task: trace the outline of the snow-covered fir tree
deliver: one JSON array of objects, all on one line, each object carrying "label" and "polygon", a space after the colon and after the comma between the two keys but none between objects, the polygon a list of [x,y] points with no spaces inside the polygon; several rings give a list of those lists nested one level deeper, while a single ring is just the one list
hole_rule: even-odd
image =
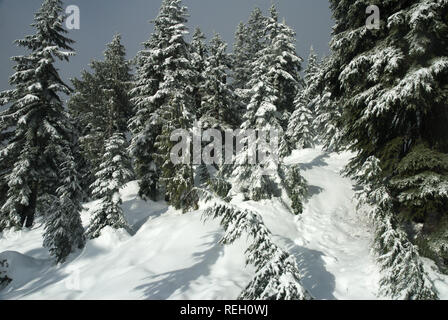
[{"label": "snow-covered fir tree", "polygon": [[248,35],[247,26],[242,22],[240,22],[235,33],[235,38],[233,47],[232,60],[232,79],[233,77],[232,87],[235,89],[245,89],[248,82],[250,78],[250,56],[248,50]]},{"label": "snow-covered fir tree", "polygon": [[[74,42],[63,35],[67,32],[63,28],[64,13],[61,0],[45,0],[36,14],[32,26],[36,33],[15,42],[28,51],[26,55],[13,57],[15,73],[10,79],[10,83],[13,88],[0,93],[0,105],[8,105],[7,109],[0,114],[0,128],[2,138],[7,131],[10,139],[0,149],[0,162],[8,165],[5,179],[9,182],[5,202],[0,211],[0,229],[11,228],[32,227],[37,208],[43,200],[57,194],[57,190],[70,189],[70,186],[63,184],[68,180],[59,178],[64,175],[64,163],[71,160],[73,143],[72,135],[73,131],[59,95],[61,93],[70,94],[70,89],[63,83],[54,65],[58,59],[66,61],[74,54],[70,45]],[[77,209],[79,204],[76,193],[71,193],[69,201],[73,203],[73,208],[68,208],[66,212],[76,221]],[[70,231],[64,228],[63,232],[73,232],[72,239],[80,238],[75,234],[82,228],[78,226]]]},{"label": "snow-covered fir tree", "polygon": [[300,88],[302,87],[302,80],[300,76],[302,58],[299,57],[296,51],[296,33],[287,25],[285,21],[279,23],[278,11],[274,4],[270,10],[270,17],[266,19],[265,33],[267,36],[267,45],[271,47],[271,58],[274,59],[273,63],[273,67],[275,71],[271,76],[278,95],[278,103],[277,105],[278,111],[284,114],[284,122],[283,127],[286,131],[288,118],[295,109],[295,100]]},{"label": "snow-covered fir tree", "polygon": [[223,201],[215,199],[216,203],[205,210],[203,215],[204,219],[220,219],[222,225],[225,231],[224,235],[220,242],[223,244],[231,244],[244,235],[251,238],[252,242],[245,252],[247,263],[255,266],[256,272],[253,278],[250,282],[240,294],[238,299],[245,300],[311,300],[312,297],[307,290],[303,287],[299,270],[294,258],[273,242],[271,233],[267,228],[260,215],[255,212],[246,210],[241,210],[234,206]]},{"label": "snow-covered fir tree", "polygon": [[[127,125],[128,121],[133,115],[133,107],[130,101],[128,91],[133,77],[131,73],[131,63],[126,58],[126,50],[124,46],[121,42],[121,34],[115,34],[110,44],[107,44],[107,48],[104,53],[104,61],[92,61],[91,66],[97,73],[98,78],[103,84],[103,89],[106,95],[106,104],[108,104],[107,112],[109,116],[107,126],[107,137],[110,137],[116,130],[124,134],[128,130]],[[111,98],[113,103],[109,103]]]},{"label": "snow-covered fir tree", "polygon": [[298,215],[303,213],[303,202],[308,194],[308,186],[307,182],[300,173],[300,169],[298,165],[293,165],[289,166],[282,166],[280,170],[280,176],[282,180],[283,185],[290,200],[290,206],[294,214]]},{"label": "snow-covered fir tree", "polygon": [[247,48],[248,60],[247,62],[249,67],[258,57],[260,51],[266,47],[266,39],[265,34],[266,22],[266,18],[260,8],[256,7],[251,13],[245,29],[246,33]]},{"label": "snow-covered fir tree", "polygon": [[233,126],[239,124],[238,111],[235,107],[237,105],[235,96],[230,86],[227,81],[227,76],[231,60],[230,56],[226,53],[227,45],[217,33],[210,41],[209,56],[205,62],[205,69],[203,73],[204,82],[203,85],[203,96],[202,100],[201,113],[206,121],[213,122],[210,126],[222,129],[228,126]]},{"label": "snow-covered fir tree", "polygon": [[163,56],[159,48],[162,35],[157,28],[148,41],[143,43],[144,49],[138,52],[136,59],[137,68],[134,82],[130,91],[131,101],[134,106],[134,111],[135,115],[129,121],[128,126],[132,136],[129,149],[136,175],[139,180],[139,194],[142,198],[155,200],[157,196],[158,183],[160,174],[160,169],[154,157],[156,137],[160,134],[161,128],[161,119],[158,112],[165,96],[159,92],[159,86],[163,79]]},{"label": "snow-covered fir tree", "polygon": [[122,202],[119,190],[126,183],[132,179],[133,175],[131,169],[131,165],[127,150],[127,142],[123,133],[116,132],[105,142],[105,152],[99,170],[95,175],[96,179],[92,186],[92,194],[95,199],[100,199],[100,203],[93,213],[93,217],[87,230],[88,237],[93,238],[99,237],[103,228],[107,226],[117,229],[122,228],[127,229],[129,228],[124,217],[121,206]]},{"label": "snow-covered fir tree", "polygon": [[287,137],[292,149],[301,149],[313,147],[316,139],[316,133],[314,128],[316,119],[316,103],[320,102],[319,98],[318,83],[318,77],[320,69],[316,53],[311,46],[307,67],[305,70],[304,86],[298,93],[294,103],[295,109],[290,118],[288,124],[288,128],[286,132]]},{"label": "snow-covered fir tree", "polygon": [[203,84],[205,80],[204,77],[204,72],[206,68],[206,60],[209,54],[208,47],[206,43],[206,37],[199,27],[197,27],[194,32],[190,46],[191,47],[192,61],[192,65],[196,72],[196,76],[194,86],[194,92],[193,94],[195,98],[196,108],[198,111],[198,117],[202,116],[202,107],[201,106],[204,94]]},{"label": "snow-covered fir tree", "polygon": [[197,208],[198,199],[194,189],[194,171],[191,163],[182,163],[176,164],[171,161],[171,150],[178,143],[171,140],[171,135],[176,130],[184,130],[190,133],[197,115],[194,93],[194,80],[197,75],[193,65],[189,46],[184,37],[188,32],[186,25],[187,19],[187,9],[183,7],[180,0],[164,0],[158,16],[155,22],[155,30],[158,40],[157,47],[160,51],[163,68],[162,72],[163,80],[159,85],[159,89],[154,95],[163,97],[163,101],[157,112],[160,117],[161,132],[156,138],[156,151],[155,156],[161,170],[160,179],[164,186],[166,200],[177,209],[188,210]]},{"label": "snow-covered fir tree", "polygon": [[354,0],[344,2],[332,0],[331,5],[336,22],[331,46],[333,53],[324,81],[328,85],[333,101],[338,101],[343,109],[342,122],[345,142],[356,155],[349,165],[349,172],[357,172],[368,158],[373,156],[379,159],[382,167],[382,182],[393,199],[394,214],[411,221],[424,223],[424,230],[438,230],[439,220],[446,215],[448,204],[448,173],[445,158],[448,151],[448,132],[445,127],[448,120],[446,92],[448,68],[448,35],[445,31],[448,27],[445,13],[448,8],[448,2],[431,0],[393,1],[384,6],[381,11],[382,20],[378,30],[367,28],[365,22],[365,7]]},{"label": "snow-covered fir tree", "polygon": [[311,108],[312,102],[307,96],[306,88],[298,94],[295,103],[296,109],[292,114],[288,124],[288,128],[286,134],[291,149],[301,149],[310,148],[314,146],[314,134],[313,130],[314,116],[312,113]]},{"label": "snow-covered fir tree", "polygon": [[[270,198],[273,196],[281,196],[277,184],[281,180],[278,178],[279,158],[279,150],[275,150],[271,149],[270,132],[278,134],[279,141],[284,141],[283,129],[281,123],[281,115],[277,110],[277,93],[269,78],[270,66],[271,60],[267,49],[260,52],[260,58],[253,65],[254,71],[254,75],[251,81],[252,88],[249,92],[250,96],[250,102],[245,113],[241,127],[241,133],[248,135],[242,139],[243,149],[235,155],[232,177],[237,181],[233,188],[237,191],[242,191],[249,199],[256,200]],[[268,156],[263,159],[258,159],[256,151],[267,152]],[[250,139],[250,133],[255,130],[258,131],[255,136],[255,139]],[[266,139],[262,139],[261,132],[266,134]],[[269,170],[269,174],[265,173]],[[280,142],[279,145],[284,145]]]},{"label": "snow-covered fir tree", "polygon": [[[245,94],[250,100],[241,127],[242,134],[248,134],[252,130],[258,131],[254,141],[248,137],[242,138],[243,150],[235,156],[234,167],[232,175],[235,180],[234,190],[243,192],[247,198],[255,200],[265,199],[281,195],[281,190],[285,182],[281,178],[283,169],[280,163],[282,158],[290,153],[291,149],[284,130],[283,122],[286,109],[281,110],[280,103],[282,86],[278,84],[287,78],[294,83],[299,84],[291,75],[286,77],[287,72],[282,62],[282,52],[281,48],[286,34],[290,35],[290,29],[286,25],[277,23],[275,7],[272,11],[273,18],[269,19],[265,29],[270,31],[271,37],[266,48],[258,52],[257,59],[252,65],[252,76],[248,86],[252,89],[245,90]],[[269,155],[261,159],[256,157],[253,148],[255,144],[259,152]],[[269,137],[273,131],[277,134],[278,145],[275,146],[275,137]],[[300,63],[300,59],[294,54],[295,59],[286,54],[295,63]],[[266,139],[262,139],[262,132],[266,133]]]},{"label": "snow-covered fir tree", "polygon": [[311,46],[306,69],[305,67],[304,78],[307,89],[309,87],[311,88],[316,85],[317,80],[318,81],[317,77],[318,77],[321,66],[319,61],[318,56],[313,46]]},{"label": "snow-covered fir tree", "polygon": [[57,262],[64,262],[66,258],[73,250],[83,248],[85,241],[84,230],[79,213],[83,210],[82,203],[84,196],[84,192],[79,181],[80,175],[77,170],[77,167],[74,156],[70,156],[70,149],[67,147],[67,155],[60,165],[61,172],[59,178],[61,181],[61,185],[57,190],[48,214],[45,217],[45,228],[43,245],[49,249],[51,255],[55,257]]},{"label": "snow-covered fir tree", "polygon": [[242,113],[244,114],[244,106],[249,103],[248,97],[241,90],[249,89],[249,82],[252,76],[252,72],[251,68],[259,53],[266,45],[265,28],[266,26],[265,21],[266,19],[263,15],[261,9],[257,7],[251,13],[247,24],[241,22],[236,31],[235,36],[235,40],[233,58],[232,76],[234,81],[232,85],[241,102]]},{"label": "snow-covered fir tree", "polygon": [[[1,163],[0,161],[0,208],[2,208],[6,200],[6,197],[8,189],[8,184],[7,177],[12,167],[13,166],[6,161],[2,161]],[[6,147],[9,142],[9,137],[8,137],[11,132],[7,131],[5,132],[1,131],[4,130],[0,128],[0,152],[5,147]],[[2,229],[0,222],[0,233]]]},{"label": "snow-covered fir tree", "polygon": [[99,168],[104,151],[104,141],[117,131],[124,133],[128,131],[127,126],[128,121],[133,115],[133,109],[128,92],[132,79],[130,62],[126,60],[126,51],[121,42],[121,37],[118,33],[113,38],[112,42],[108,44],[104,54],[104,61],[92,61],[90,66],[94,73],[83,71],[80,79],[72,79],[75,89],[75,93],[71,98],[68,105],[71,114],[80,129],[80,144],[82,154],[90,166],[90,180]]},{"label": "snow-covered fir tree", "polygon": [[332,98],[332,94],[329,92],[327,86],[322,92],[315,97],[312,103],[315,108],[316,117],[313,122],[313,128],[316,136],[316,140],[323,145],[324,149],[329,152],[337,152],[342,150],[346,147],[343,140],[344,134],[344,129],[341,124],[342,118],[342,111],[339,103]]},{"label": "snow-covered fir tree", "polygon": [[368,158],[359,172],[355,175],[355,179],[362,189],[357,191],[358,209],[367,212],[374,228],[374,243],[373,247],[382,275],[380,282],[380,293],[384,296],[392,298],[412,300],[437,299],[437,293],[433,284],[424,270],[422,262],[418,252],[418,248],[410,242],[406,233],[402,228],[394,213],[394,201],[382,181],[380,161],[373,156]]}]

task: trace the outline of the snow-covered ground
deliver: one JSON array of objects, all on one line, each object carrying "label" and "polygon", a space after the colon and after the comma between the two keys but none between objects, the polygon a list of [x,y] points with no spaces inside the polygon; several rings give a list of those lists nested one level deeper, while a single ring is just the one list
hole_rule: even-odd
[{"label": "snow-covered ground", "polygon": [[[170,208],[163,202],[144,202],[137,197],[138,187],[136,182],[131,182],[122,190],[123,206],[127,220],[134,230],[133,234],[110,229],[104,230],[100,238],[89,241],[84,249],[71,255],[68,261],[61,265],[54,265],[46,249],[42,247],[42,227],[39,221],[33,229],[20,232],[6,232],[0,236],[0,261],[6,258],[9,263],[8,274],[13,280],[0,294],[0,299],[235,299],[254,274],[253,267],[245,265],[244,252],[247,246],[245,238],[230,246],[223,246],[217,243],[223,234],[218,221],[202,223],[200,211],[183,214]],[[291,164],[299,162],[310,187],[310,196],[305,205],[305,212],[298,217],[292,215],[279,199],[258,202],[234,200],[238,205],[259,212],[274,235],[278,244],[295,256],[302,272],[304,285],[317,299],[377,299],[379,272],[370,252],[371,236],[365,222],[354,210],[352,184],[349,179],[341,177],[339,172],[349,159],[350,154],[328,154],[318,148],[294,152],[286,161]],[[448,299],[448,277],[435,272],[430,261],[425,260],[428,271],[433,279],[442,299]],[[82,218],[84,223],[88,224],[91,212],[97,202],[88,203]]]}]

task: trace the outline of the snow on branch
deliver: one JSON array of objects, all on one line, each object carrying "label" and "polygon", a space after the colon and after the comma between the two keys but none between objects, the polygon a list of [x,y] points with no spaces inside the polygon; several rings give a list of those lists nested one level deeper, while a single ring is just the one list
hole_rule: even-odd
[{"label": "snow on branch", "polygon": [[392,199],[387,190],[381,183],[381,174],[380,161],[374,157],[370,157],[354,178],[363,188],[355,194],[358,201],[357,209],[367,212],[374,228],[373,252],[375,253],[382,275],[380,282],[380,295],[395,299],[414,300],[429,300],[438,299],[438,295],[431,280],[425,271],[417,247],[410,242],[394,216]]},{"label": "snow on branch", "polygon": [[313,299],[306,289],[302,286],[300,274],[298,267],[294,258],[290,254],[283,250],[273,242],[271,233],[267,228],[259,214],[255,212],[247,210],[242,210],[231,204],[220,201],[209,207],[203,212],[203,220],[216,219],[221,219],[221,224],[224,228],[225,234],[220,242],[223,244],[231,244],[245,234],[252,239],[252,242],[246,251],[246,260],[247,264],[253,264],[256,269],[256,273],[250,282],[240,294],[239,299],[244,300],[309,300]]}]

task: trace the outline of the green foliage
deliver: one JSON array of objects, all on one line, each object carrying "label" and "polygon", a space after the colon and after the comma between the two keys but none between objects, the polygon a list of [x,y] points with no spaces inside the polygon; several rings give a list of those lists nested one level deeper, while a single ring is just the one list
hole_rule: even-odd
[{"label": "green foliage", "polygon": [[105,150],[99,170],[95,175],[96,179],[91,187],[93,196],[101,201],[98,208],[95,211],[87,231],[87,236],[92,239],[100,236],[102,229],[107,226],[117,229],[123,228],[130,229],[124,217],[121,206],[122,202],[119,192],[123,185],[132,179],[133,175],[131,170],[131,166],[126,149],[126,141],[123,133],[115,133],[105,142]]},{"label": "green foliage", "polygon": [[125,49],[121,42],[121,35],[115,35],[111,43],[107,44],[103,61],[92,61],[90,65],[93,72],[82,71],[81,78],[72,80],[75,91],[68,103],[68,109],[80,132],[80,151],[86,162],[86,166],[90,167],[89,179],[92,180],[101,163],[104,152],[104,142],[116,132],[124,133],[128,131],[127,125],[134,112],[128,93],[132,79],[130,62],[126,60],[126,54]]},{"label": "green foliage", "polygon": [[64,18],[62,4],[60,0],[45,0],[35,16],[32,26],[35,33],[15,42],[26,51],[26,55],[13,57],[15,74],[10,77],[11,90],[0,92],[0,105],[9,105],[6,109],[0,113],[0,126],[1,150],[0,154],[1,174],[8,183],[6,197],[0,212],[0,229],[13,227],[18,228],[24,226],[29,227],[33,225],[36,209],[42,199],[55,194],[59,184],[60,164],[66,156],[60,152],[72,152],[73,132],[59,94],[70,94],[71,90],[62,81],[55,66],[57,60],[68,61],[73,54],[71,45],[74,41],[65,37],[66,31],[62,26]]},{"label": "green foliage", "polygon": [[343,112],[339,127],[343,135],[342,142],[356,154],[350,164],[350,170],[356,172],[370,156],[374,156],[382,162],[382,180],[397,207],[396,213],[401,213],[409,219],[425,223],[434,212],[441,216],[447,213],[448,201],[446,164],[440,164],[448,152],[447,107],[448,85],[448,23],[444,16],[448,9],[448,1],[418,0],[406,1],[396,0],[381,4],[382,21],[379,30],[368,30],[365,25],[365,8],[369,3],[362,1],[348,0],[342,1],[330,0],[336,23],[331,45],[332,53],[321,80],[331,94],[331,99],[341,105]]},{"label": "green foliage", "polygon": [[419,249],[420,254],[434,261],[443,273],[448,274],[448,216],[444,216],[444,217],[437,221],[431,232],[427,232],[426,233],[424,229],[417,237],[415,242]]},{"label": "green foliage", "polygon": [[232,186],[227,180],[220,177],[215,177],[209,180],[209,186],[212,191],[219,197],[224,200],[228,200],[228,196]]},{"label": "green foliage", "polygon": [[81,204],[82,202],[84,193],[79,182],[80,176],[76,169],[76,164],[73,157],[69,156],[61,165],[61,173],[60,178],[62,181],[61,185],[57,190],[47,214],[44,219],[45,228],[43,245],[49,249],[51,255],[55,258],[58,263],[64,262],[69,254],[75,249],[82,249],[85,243],[84,230],[81,219],[80,214],[83,208]]},{"label": "green foliage", "polygon": [[367,213],[371,220],[374,233],[373,248],[381,271],[380,288],[380,294],[396,299],[417,300],[437,299],[438,295],[433,284],[426,273],[419,255],[418,248],[410,242],[407,235],[396,217],[394,202],[387,189],[382,182],[382,173],[379,159],[370,156],[354,177],[362,188],[355,193],[358,200],[358,209]]},{"label": "green foliage", "polygon": [[303,214],[303,203],[308,193],[308,186],[306,180],[301,176],[299,166],[292,166],[285,169],[286,173],[283,178],[286,191],[291,201],[291,207],[295,215]]},{"label": "green foliage", "polygon": [[232,244],[238,239],[245,235],[252,240],[246,251],[246,262],[255,266],[256,272],[253,278],[240,294],[238,299],[245,300],[310,300],[313,298],[306,289],[302,286],[300,272],[294,258],[290,254],[283,250],[272,241],[272,234],[267,228],[260,215],[255,212],[246,210],[243,211],[230,204],[214,199],[218,201],[215,205],[209,207],[204,211],[203,219],[220,219],[222,225],[225,231],[224,237],[219,241],[224,244]]},{"label": "green foliage", "polygon": [[423,142],[415,146],[399,163],[397,167],[396,173],[390,182],[390,187],[398,196],[398,200],[402,208],[404,214],[410,219],[423,219],[434,212],[443,215],[448,215],[448,155],[437,151],[427,147]]}]

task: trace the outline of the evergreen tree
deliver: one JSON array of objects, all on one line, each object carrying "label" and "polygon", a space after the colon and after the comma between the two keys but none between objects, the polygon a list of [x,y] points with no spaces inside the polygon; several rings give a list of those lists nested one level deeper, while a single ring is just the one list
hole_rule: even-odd
[{"label": "evergreen tree", "polygon": [[157,112],[160,116],[161,132],[156,138],[156,152],[155,156],[161,171],[160,180],[164,184],[166,200],[177,209],[188,210],[197,208],[198,198],[193,189],[194,185],[194,174],[192,165],[188,163],[174,164],[171,160],[171,151],[177,142],[171,141],[171,136],[174,130],[183,130],[190,133],[197,115],[194,94],[194,80],[197,75],[192,64],[190,49],[183,36],[188,33],[186,26],[187,9],[181,5],[181,0],[164,0],[159,14],[154,23],[158,41],[157,45],[160,50],[163,68],[162,72],[163,80],[159,85],[159,89],[155,95],[163,97],[163,101]]},{"label": "evergreen tree", "polygon": [[447,177],[446,165],[440,166],[448,150],[448,132],[445,127],[448,119],[446,94],[448,67],[448,37],[445,31],[448,27],[445,15],[448,5],[446,1],[415,0],[411,1],[391,1],[381,7],[382,20],[379,30],[368,30],[365,25],[365,7],[361,5],[356,6],[354,1],[331,1],[336,23],[332,45],[333,55],[325,79],[334,100],[339,101],[344,110],[341,123],[344,127],[344,140],[356,155],[350,163],[350,172],[356,172],[370,156],[375,156],[381,163],[384,183],[395,202],[397,212],[411,220],[427,223],[430,216],[442,217],[446,214],[448,206]]},{"label": "evergreen tree", "polygon": [[8,277],[8,266],[9,268],[8,261],[5,259],[0,259],[0,290],[1,290],[7,286],[12,280],[12,279]]},{"label": "evergreen tree", "polygon": [[297,98],[295,102],[296,106],[296,109],[291,116],[286,134],[288,141],[291,144],[290,149],[301,149],[310,148],[314,146],[314,141],[313,122],[314,117],[310,109],[312,104],[310,100],[307,96],[306,89],[298,94]]},{"label": "evergreen tree", "polygon": [[410,300],[437,299],[437,293],[434,288],[433,284],[424,270],[422,262],[418,253],[418,249],[408,239],[407,235],[401,227],[394,213],[394,202],[387,189],[382,182],[382,177],[380,161],[374,157],[369,157],[359,172],[356,174],[355,179],[362,188],[356,195],[358,199],[358,209],[362,209],[367,211],[374,227],[374,249],[382,274],[380,281],[380,293],[385,296],[392,298],[398,298]]},{"label": "evergreen tree", "polygon": [[305,71],[304,88],[298,92],[295,102],[294,100],[295,109],[290,118],[288,124],[288,128],[286,132],[288,142],[290,143],[292,149],[297,149],[310,148],[314,146],[315,138],[316,134],[314,129],[315,123],[316,103],[320,102],[318,88],[318,76],[320,70],[316,54],[311,46],[307,67]]},{"label": "evergreen tree", "polygon": [[[12,165],[6,162],[7,161],[3,161],[1,162],[0,163],[0,208],[2,208],[4,204],[6,201],[6,197],[8,190],[8,184],[7,177]],[[0,153],[2,152],[2,149],[6,147],[9,142],[5,134],[2,138],[0,135]],[[2,228],[2,224],[0,221],[0,232],[2,231],[3,227]],[[1,131],[4,129],[0,129],[0,134],[1,136],[3,132]],[[0,217],[1,215],[1,210],[0,211]]]},{"label": "evergreen tree", "polygon": [[267,40],[265,36],[266,20],[260,8],[257,7],[251,12],[246,28],[247,50],[248,57],[247,64],[250,68],[251,64],[255,62],[259,55],[259,52],[265,48],[267,44]]},{"label": "evergreen tree", "polygon": [[130,160],[128,157],[126,147],[127,143],[123,133],[116,132],[106,141],[105,148],[105,152],[99,170],[96,174],[96,180],[92,186],[93,197],[101,200],[99,207],[95,211],[87,231],[87,235],[91,238],[99,237],[103,228],[109,226],[116,229],[123,228],[127,229],[129,228],[124,218],[121,206],[122,202],[119,192],[120,188],[132,178],[132,174]]},{"label": "evergreen tree", "polygon": [[129,150],[133,161],[134,169],[139,180],[139,194],[142,198],[155,200],[157,196],[157,190],[160,173],[160,169],[154,157],[156,149],[155,145],[156,139],[161,131],[161,119],[158,112],[160,107],[164,100],[164,96],[159,90],[159,86],[163,79],[163,56],[159,47],[159,40],[162,36],[160,31],[156,29],[156,32],[152,34],[149,40],[144,43],[144,49],[139,52],[136,59],[137,65],[136,78],[133,83],[130,91],[131,101],[134,105],[134,111],[135,115],[129,121],[128,126],[132,136]]},{"label": "evergreen tree", "polygon": [[[236,183],[233,188],[237,191],[242,191],[249,199],[256,200],[270,198],[273,196],[280,196],[280,191],[277,185],[277,178],[279,162],[277,158],[279,151],[271,149],[270,139],[262,139],[260,133],[264,132],[267,138],[269,138],[267,133],[273,132],[277,134],[280,140],[283,141],[283,130],[281,124],[281,116],[276,107],[277,98],[275,88],[270,84],[268,76],[269,66],[265,63],[270,61],[267,52],[263,51],[260,55],[260,60],[253,65],[254,69],[254,76],[250,83],[253,85],[251,101],[243,118],[243,123],[241,126],[241,134],[247,135],[242,139],[243,149],[235,155],[234,167],[232,175]],[[269,155],[263,159],[257,159],[256,151],[265,152]],[[255,141],[251,141],[250,135],[253,130],[258,130],[255,137]],[[254,145],[259,149],[253,150]]]},{"label": "evergreen tree", "polygon": [[318,59],[318,57],[313,47],[311,45],[310,52],[308,59],[308,63],[304,73],[305,74],[304,78],[306,86],[309,92],[309,98],[311,98],[312,99],[316,89],[314,88],[317,86],[318,82],[319,73],[321,69],[321,64]]},{"label": "evergreen tree", "polygon": [[282,167],[280,172],[282,180],[288,196],[290,200],[292,212],[296,215],[303,214],[303,202],[308,193],[308,188],[307,181],[301,176],[299,167],[298,165],[294,165],[289,167]]},{"label": "evergreen tree", "polygon": [[87,163],[88,177],[90,181],[94,178],[95,170],[99,165],[101,156],[103,149],[104,139],[105,123],[108,123],[106,111],[104,107],[104,92],[102,89],[102,84],[96,76],[84,70],[81,73],[81,80],[77,79],[71,79],[74,87],[74,92],[71,96],[68,102],[68,109],[71,117],[74,121],[77,128],[79,128],[80,146],[80,152]]},{"label": "evergreen tree", "polygon": [[253,240],[251,244],[247,249],[245,253],[247,263],[255,266],[256,270],[256,274],[250,282],[240,294],[238,299],[247,300],[311,300],[312,298],[306,289],[302,286],[300,273],[294,258],[275,244],[272,240],[272,235],[265,225],[260,215],[255,212],[245,210],[243,211],[234,206],[219,200],[215,199],[215,204],[204,211],[204,219],[220,219],[225,231],[225,235],[220,242],[224,244],[232,244],[244,234],[245,234]]},{"label": "evergreen tree", "polygon": [[[245,94],[250,101],[241,126],[242,134],[248,134],[252,130],[259,131],[254,142],[248,137],[243,138],[243,150],[236,155],[235,160],[233,174],[236,183],[234,187],[235,191],[241,191],[250,199],[257,200],[280,196],[284,182],[281,178],[281,169],[279,165],[281,158],[289,154],[291,150],[289,142],[284,134],[284,120],[288,110],[281,106],[282,92],[287,85],[281,85],[282,81],[298,84],[298,81],[286,71],[296,69],[300,64],[300,60],[295,53],[286,54],[283,60],[292,62],[295,67],[288,70],[289,65],[282,62],[282,48],[289,47],[290,41],[291,30],[285,25],[277,22],[275,8],[272,8],[272,18],[268,20],[267,28],[265,25],[266,33],[270,35],[270,40],[265,48],[258,52],[256,60],[251,67],[253,73],[248,85],[251,89],[245,90]],[[262,139],[261,132],[276,132],[278,140],[278,150],[272,149],[276,140]],[[260,153],[270,155],[259,160],[253,153],[252,145],[256,145]],[[257,159],[257,164],[251,163],[250,159]]]},{"label": "evergreen tree", "polygon": [[[0,92],[0,105],[10,105],[0,116],[1,137],[9,136],[7,143],[0,151],[0,163],[8,165],[5,178],[9,182],[5,202],[0,211],[0,229],[13,227],[18,228],[32,226],[38,205],[43,200],[56,193],[56,189],[67,187],[59,182],[61,164],[71,156],[72,129],[58,93],[70,94],[70,90],[62,81],[54,65],[56,59],[68,61],[69,57],[73,55],[70,45],[74,42],[64,36],[65,31],[62,26],[64,17],[61,0],[45,0],[36,14],[32,26],[36,33],[15,42],[28,51],[28,55],[13,57],[15,74],[9,79],[13,89]],[[76,206],[77,199],[71,199]]]},{"label": "evergreen tree", "polygon": [[242,22],[240,22],[235,33],[235,40],[233,49],[232,62],[232,74],[233,80],[232,85],[234,89],[246,89],[246,86],[250,79],[250,62],[251,64],[250,57],[248,50],[248,33],[247,26]]},{"label": "evergreen tree", "polygon": [[230,56],[226,52],[227,45],[222,40],[217,33],[212,39],[210,45],[210,54],[205,63],[205,69],[203,73],[204,82],[203,89],[204,94],[202,104],[201,114],[213,122],[212,126],[217,127],[222,129],[227,126],[235,125],[239,123],[238,112],[235,108],[235,103],[236,99],[230,86],[227,82],[227,72],[231,62]]},{"label": "evergreen tree", "polygon": [[121,35],[115,35],[112,42],[108,44],[104,54],[104,61],[92,61],[90,65],[93,71],[92,75],[84,70],[81,79],[72,79],[75,89],[75,93],[70,100],[68,106],[71,114],[81,128],[80,136],[81,152],[87,163],[85,164],[91,166],[88,177],[90,181],[98,169],[104,152],[104,141],[113,135],[116,131],[124,133],[128,131],[127,122],[133,115],[133,109],[128,92],[132,78],[130,64],[126,59],[125,49],[121,42]]},{"label": "evergreen tree", "polygon": [[[84,229],[81,222],[80,213],[83,208],[81,204],[83,200],[84,194],[78,179],[81,175],[77,172],[75,159],[71,156],[67,156],[61,163],[61,173],[59,179],[61,179],[61,185],[56,191],[51,208],[45,218],[44,247],[49,248],[50,254],[56,258],[57,262],[64,262],[67,256],[76,248],[81,249],[85,245]],[[70,149],[67,149],[67,154],[71,155]]]},{"label": "evergreen tree", "polygon": [[316,96],[312,103],[315,107],[316,111],[316,117],[313,123],[313,129],[316,134],[316,138],[323,146],[326,151],[333,152],[337,152],[342,150],[345,148],[344,137],[344,129],[342,126],[342,111],[339,103],[332,98],[332,94],[329,92],[327,87],[323,92]]},{"label": "evergreen tree", "polygon": [[198,26],[194,32],[191,44],[192,60],[193,68],[195,69],[196,73],[194,92],[193,94],[195,98],[196,108],[198,111],[199,118],[202,114],[202,107],[201,107],[204,94],[203,85],[205,81],[204,74],[206,67],[206,60],[208,57],[208,48],[205,42],[206,38],[204,34]]},{"label": "evergreen tree", "polygon": [[107,44],[107,48],[104,53],[104,61],[92,61],[91,65],[92,69],[96,71],[96,75],[103,86],[103,90],[105,95],[105,101],[102,102],[109,107],[107,109],[108,120],[106,130],[106,137],[110,137],[117,131],[123,133],[128,132],[127,125],[128,121],[133,115],[133,109],[128,92],[132,78],[130,62],[126,60],[126,51],[121,42],[121,35],[116,34],[111,43]]},{"label": "evergreen tree", "polygon": [[233,69],[233,87],[241,102],[241,111],[243,115],[245,111],[244,105],[249,103],[248,97],[243,90],[250,89],[249,82],[251,78],[252,74],[251,68],[258,56],[260,51],[266,46],[265,27],[265,18],[260,8],[255,8],[251,13],[249,19],[246,25],[241,22],[236,31],[234,48]]},{"label": "evergreen tree", "polygon": [[273,83],[276,88],[278,97],[278,111],[285,115],[283,127],[286,131],[289,116],[295,109],[295,100],[300,88],[302,87],[303,82],[300,76],[302,58],[297,55],[295,45],[296,41],[295,37],[295,33],[291,28],[286,25],[285,21],[282,23],[279,22],[278,14],[275,4],[270,8],[270,17],[266,19],[265,33],[267,36],[267,45],[271,47],[270,52],[275,72],[271,75]]}]

